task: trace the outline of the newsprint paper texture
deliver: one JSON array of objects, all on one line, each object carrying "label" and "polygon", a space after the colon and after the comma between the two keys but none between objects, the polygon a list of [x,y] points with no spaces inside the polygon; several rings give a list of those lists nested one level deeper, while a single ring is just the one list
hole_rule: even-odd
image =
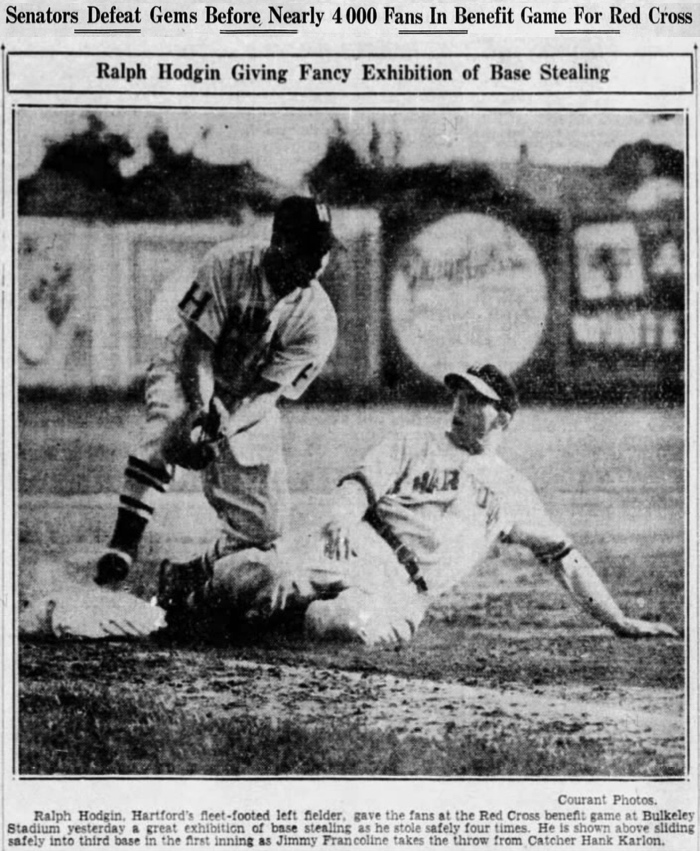
[{"label": "newsprint paper texture", "polygon": [[[2,6],[2,743],[0,848],[154,848],[408,846],[557,849],[609,847],[698,848],[698,244],[698,6],[692,3],[434,2],[117,3],[57,1]],[[235,438],[209,442],[212,408],[192,431],[198,384],[187,367],[204,352],[215,365],[220,430],[259,394],[284,395]],[[272,221],[288,195],[315,199],[288,204],[281,231],[316,243],[331,228],[337,240],[317,284],[282,290],[294,258],[271,246]],[[203,474],[165,464],[162,447],[178,400],[184,407],[178,437],[209,463]],[[184,563],[208,552],[190,571],[196,592],[173,610],[159,580],[163,559]],[[135,556],[127,575],[123,555],[99,561],[109,547]],[[283,614],[273,614],[280,588],[293,599]],[[456,415],[443,378],[456,372]],[[281,530],[287,468],[289,521]]]}]

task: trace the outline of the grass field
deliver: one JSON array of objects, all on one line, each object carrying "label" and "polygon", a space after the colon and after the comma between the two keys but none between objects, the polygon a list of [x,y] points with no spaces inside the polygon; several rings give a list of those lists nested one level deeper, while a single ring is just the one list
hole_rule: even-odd
[{"label": "grass field", "polygon": [[[482,565],[474,578],[437,602],[413,644],[398,650],[315,646],[296,635],[244,636],[227,646],[173,648],[146,643],[22,643],[19,654],[19,770],[27,774],[282,774],[663,776],[685,772],[685,645],[683,641],[630,642],[617,640],[575,609],[553,580],[524,551],[506,548]],[[503,454],[534,481],[550,511],[574,537],[629,615],[664,619],[685,631],[684,527],[684,422],[681,408],[530,408],[518,414]],[[19,417],[19,586],[31,595],[64,578],[89,584],[88,559],[75,559],[76,552],[93,549],[109,537],[124,460],[140,421],[139,406],[111,404],[40,404],[24,401]],[[430,407],[295,407],[284,412],[295,528],[318,524],[336,480],[370,444],[405,424],[443,426],[447,410]],[[154,592],[155,567],[162,556],[187,557],[215,534],[216,525],[192,475],[181,477],[153,525],[128,586],[145,599]]]}]

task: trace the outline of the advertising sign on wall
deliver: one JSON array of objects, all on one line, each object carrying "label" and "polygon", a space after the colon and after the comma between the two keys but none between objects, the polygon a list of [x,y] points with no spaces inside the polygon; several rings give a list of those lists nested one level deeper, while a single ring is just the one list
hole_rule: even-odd
[{"label": "advertising sign on wall", "polygon": [[516,229],[504,221],[481,213],[461,212],[444,217],[426,227],[405,245],[395,266],[390,286],[390,316],[394,332],[403,351],[422,372],[439,380],[457,363],[482,363],[493,359],[497,352],[499,362],[506,371],[514,372],[529,359],[543,336],[548,312],[547,279],[536,251]]},{"label": "advertising sign on wall", "polygon": [[90,382],[94,370],[90,254],[85,248],[84,234],[71,228],[69,223],[54,220],[42,226],[22,228],[18,252],[17,329],[19,366],[22,383],[26,385],[58,385],[68,386]]},{"label": "advertising sign on wall", "polygon": [[613,222],[597,222],[580,226],[574,233],[579,305],[572,315],[572,327],[575,344],[578,348],[592,348],[602,350],[620,349],[630,352],[679,352],[682,346],[681,313],[677,310],[670,310],[667,297],[656,298],[653,283],[664,275],[680,278],[682,270],[679,246],[671,239],[663,241],[645,262],[642,242],[636,223],[629,218]]}]

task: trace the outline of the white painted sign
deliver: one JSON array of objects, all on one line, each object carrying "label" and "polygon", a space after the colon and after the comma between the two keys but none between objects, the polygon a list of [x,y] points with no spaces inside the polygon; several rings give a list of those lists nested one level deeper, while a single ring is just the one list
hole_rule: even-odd
[{"label": "white painted sign", "polygon": [[392,324],[402,350],[424,372],[438,380],[461,364],[496,362],[504,370],[513,372],[529,358],[543,335],[548,306],[546,277],[533,247],[513,227],[498,219],[478,213],[465,212],[447,216],[424,229],[406,245],[397,263],[391,280],[390,313]]}]

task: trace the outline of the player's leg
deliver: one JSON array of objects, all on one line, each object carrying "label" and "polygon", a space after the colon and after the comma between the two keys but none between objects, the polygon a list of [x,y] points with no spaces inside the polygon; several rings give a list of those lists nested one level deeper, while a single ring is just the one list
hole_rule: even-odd
[{"label": "player's leg", "polygon": [[227,444],[222,446],[217,456],[202,472],[203,493],[222,521],[222,534],[204,554],[188,563],[162,563],[159,583],[159,599],[169,613],[168,622],[175,633],[190,634],[195,621],[207,622],[216,614],[216,619],[240,620],[252,606],[257,594],[274,585],[279,563],[275,545],[286,526],[289,499],[286,471],[282,452],[277,413],[270,421],[257,424],[243,436],[234,438],[235,451]]},{"label": "player's leg", "polygon": [[223,551],[227,538],[221,538],[203,562],[212,566],[208,579],[201,570],[199,590],[188,588],[188,610],[204,623],[213,610],[234,627],[243,623],[264,628],[276,622],[303,620],[305,631],[313,639],[364,643],[370,646],[382,642],[394,644],[411,640],[423,619],[428,605],[427,595],[420,594],[386,543],[368,526],[362,526],[355,542],[359,555],[349,560],[336,561],[324,557],[321,537],[315,532],[290,534],[271,547]]},{"label": "player's leg", "polygon": [[286,465],[283,456],[278,412],[274,412],[243,434],[234,436],[229,444],[222,446],[219,455],[202,473],[203,490],[206,497],[222,521],[223,533],[208,554],[212,562],[228,554],[252,547],[266,550],[282,537],[288,526],[289,496]]},{"label": "player's leg", "polygon": [[234,549],[222,553],[220,543],[208,555],[183,564],[162,563],[158,599],[159,605],[166,610],[168,623],[174,637],[206,636],[209,631],[236,631],[242,627],[264,629],[274,624],[297,624],[301,627],[305,610],[312,600],[332,598],[349,586],[348,578],[350,570],[348,563],[332,562],[323,557],[321,540],[315,533],[278,541],[273,547]]},{"label": "player's leg", "polygon": [[307,636],[318,641],[335,641],[364,644],[371,646],[382,643],[394,644],[405,643],[412,639],[424,617],[427,606],[426,601],[420,599],[417,591],[413,588],[397,589],[383,589],[387,594],[352,586],[333,599],[312,601],[306,611],[304,625]]},{"label": "player's leg", "polygon": [[135,558],[146,528],[156,509],[159,500],[168,490],[173,476],[176,459],[169,456],[168,449],[172,435],[180,426],[188,411],[177,372],[177,359],[175,347],[171,346],[166,353],[152,364],[148,371],[146,381],[146,421],[140,446],[128,456],[114,528],[107,550],[98,561],[95,581],[99,584],[113,584],[125,578]]},{"label": "player's leg", "polygon": [[290,619],[296,612],[299,616],[315,593],[307,581],[290,579],[288,568],[282,564],[277,549],[272,547],[266,549],[248,548],[226,554],[212,563],[206,556],[181,565],[164,561],[159,575],[158,605],[165,610],[170,635],[175,639],[210,638],[216,635],[225,635],[251,627],[266,628],[272,623]]},{"label": "player's leg", "polygon": [[202,484],[205,496],[222,521],[222,533],[205,554],[185,564],[165,562],[161,565],[159,599],[169,613],[169,623],[177,631],[187,632],[190,622],[207,617],[214,608],[225,609],[239,616],[251,607],[250,595],[257,592],[267,583],[272,585],[278,560],[275,546],[287,524],[289,493],[277,412],[242,435],[234,437],[235,451],[227,444],[221,446],[216,458],[202,472]]},{"label": "player's leg", "polygon": [[168,600],[166,594],[158,594],[161,605],[169,611],[168,622],[175,630],[182,629],[185,636],[191,634],[193,621],[207,629],[211,621],[225,621],[234,628],[243,623],[262,627],[301,615],[308,636],[317,640],[338,640],[372,645],[382,642],[394,644],[411,640],[421,622],[428,605],[427,595],[420,594],[386,543],[367,525],[362,539],[356,540],[360,556],[346,561],[335,561],[323,557],[321,538],[315,534],[289,536],[270,546],[240,548],[239,539],[225,534],[202,559],[183,565],[167,565],[167,573],[175,575],[174,584],[179,586],[179,592]]},{"label": "player's leg", "polygon": [[362,643],[370,646],[380,643],[396,644],[409,641],[414,635],[424,617],[429,601],[427,595],[420,593],[390,548],[368,525],[362,523],[353,542],[359,555],[346,562],[349,587],[331,599],[318,599],[310,603],[305,616],[305,631],[312,639]]}]

